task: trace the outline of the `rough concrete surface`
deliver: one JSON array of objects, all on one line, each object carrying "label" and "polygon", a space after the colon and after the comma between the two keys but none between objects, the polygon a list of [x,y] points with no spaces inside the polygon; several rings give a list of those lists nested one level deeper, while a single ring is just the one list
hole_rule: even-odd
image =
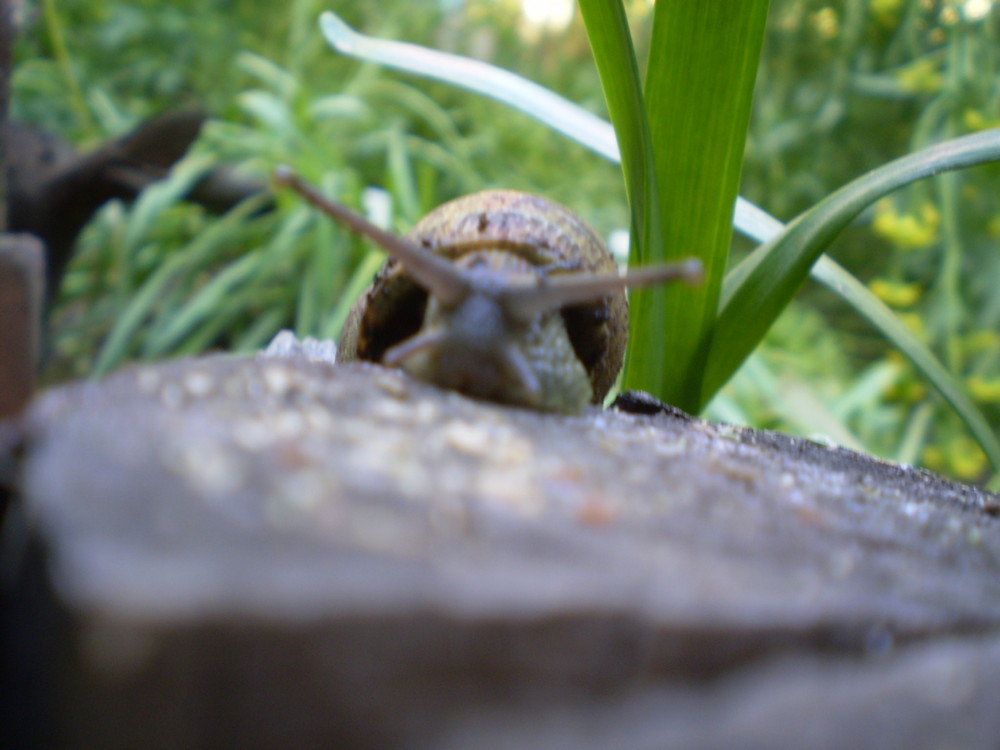
[{"label": "rough concrete surface", "polygon": [[131,368],[104,381],[51,390],[30,410],[20,503],[8,527],[27,529],[28,546],[14,599],[13,643],[28,631],[51,657],[32,672],[33,711],[25,721],[57,746],[117,748],[321,747],[492,748],[993,748],[1000,745],[1000,498],[923,472],[790,437],[711,424],[672,412],[642,415],[593,410],[573,418],[478,403],[373,365],[336,365],[299,358],[250,359],[221,356]]}]

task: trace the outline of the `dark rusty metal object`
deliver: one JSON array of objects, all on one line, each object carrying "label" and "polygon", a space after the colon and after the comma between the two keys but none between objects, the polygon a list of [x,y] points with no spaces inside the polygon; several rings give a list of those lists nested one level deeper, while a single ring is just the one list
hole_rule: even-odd
[{"label": "dark rusty metal object", "polygon": [[[4,136],[8,142],[7,170],[9,201],[7,216],[12,230],[33,233],[45,242],[48,254],[47,291],[53,297],[73,252],[77,236],[96,211],[110,199],[132,200],[149,184],[164,177],[172,165],[182,157],[198,135],[206,117],[199,111],[174,111],[146,121],[131,132],[81,156],[63,139],[22,124],[8,123]],[[242,200],[265,189],[264,183],[239,177],[223,168],[217,168],[206,175],[189,193],[188,198],[220,213]]]},{"label": "dark rusty metal object", "polygon": [[44,253],[41,243],[31,235],[1,234],[0,239],[0,421],[15,417],[21,413],[34,392],[40,340],[41,309],[43,303]]}]

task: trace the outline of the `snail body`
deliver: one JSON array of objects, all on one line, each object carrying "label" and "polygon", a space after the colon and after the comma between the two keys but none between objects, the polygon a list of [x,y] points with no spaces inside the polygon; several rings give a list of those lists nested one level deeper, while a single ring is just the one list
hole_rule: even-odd
[{"label": "snail body", "polygon": [[[422,331],[450,329],[452,344],[433,352],[421,351],[404,360],[401,366],[416,377],[484,399],[533,406],[544,410],[575,412],[604,398],[621,368],[628,332],[628,305],[622,288],[585,304],[549,310],[526,321],[514,321],[473,295],[455,310],[448,310],[413,280],[401,262],[390,258],[349,314],[338,346],[338,360],[382,361],[388,350]],[[573,212],[547,199],[517,191],[496,190],[477,193],[448,202],[418,221],[406,238],[494,284],[531,283],[551,276],[579,272],[615,272],[614,260],[602,241]],[[538,382],[538,395],[526,393],[522,377],[511,376],[512,366],[492,353],[515,346]]]},{"label": "snail body", "polygon": [[621,370],[628,334],[628,305],[624,289],[630,285],[659,283],[672,278],[696,279],[701,272],[698,261],[651,267],[619,276],[611,253],[597,235],[572,211],[548,199],[514,190],[490,190],[459,198],[440,206],[418,222],[403,239],[382,231],[342,206],[326,199],[288,170],[277,177],[342,222],[380,244],[391,256],[349,312],[338,346],[338,362],[365,360],[401,367],[417,378],[479,398],[554,412],[577,413],[592,403],[601,403]]}]

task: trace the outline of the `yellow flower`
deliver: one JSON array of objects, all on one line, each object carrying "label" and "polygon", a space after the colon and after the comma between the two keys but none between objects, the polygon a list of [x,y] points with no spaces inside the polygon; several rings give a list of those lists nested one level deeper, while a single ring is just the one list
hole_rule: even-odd
[{"label": "yellow flower", "polygon": [[963,123],[967,130],[975,132],[985,130],[996,126],[995,121],[989,121],[981,111],[973,109],[966,109],[963,113],[962,117]]},{"label": "yellow flower", "polygon": [[889,281],[881,278],[875,278],[869,284],[870,290],[885,303],[893,307],[899,308],[912,306],[919,300],[922,290],[919,284],[911,283],[905,283]]},{"label": "yellow flower", "polygon": [[907,313],[899,313],[898,316],[905,325],[923,342],[927,342],[929,339],[923,320],[919,314],[911,312]]},{"label": "yellow flower", "polygon": [[938,447],[934,445],[928,445],[922,450],[921,462],[923,466],[934,471],[939,471],[945,466],[945,459],[944,452]]},{"label": "yellow flower", "polygon": [[811,15],[810,21],[820,36],[825,39],[834,39],[838,34],[840,29],[839,20],[836,10],[831,7],[826,7]]},{"label": "yellow flower", "polygon": [[906,90],[913,93],[937,93],[943,86],[943,77],[938,67],[938,62],[932,59],[924,57],[917,60],[901,69],[897,74],[898,79],[902,87]]},{"label": "yellow flower", "polygon": [[871,0],[870,8],[875,18],[884,26],[894,28],[897,24],[901,8],[903,4],[903,0]]},{"label": "yellow flower", "polygon": [[967,480],[973,480],[979,478],[987,468],[987,459],[978,444],[969,438],[963,436],[952,441],[948,446],[948,462],[954,475],[960,479]]},{"label": "yellow flower", "polygon": [[874,220],[872,226],[874,232],[902,249],[915,249],[924,248],[936,241],[938,228],[940,223],[940,216],[935,206],[928,202],[920,205],[919,216],[911,213],[900,215],[891,199],[883,199],[876,203]]},{"label": "yellow flower", "polygon": [[995,351],[1000,347],[1000,335],[995,331],[988,329],[982,329],[971,332],[963,337],[962,343],[964,352],[969,355],[972,355]]},{"label": "yellow flower", "polygon": [[1000,237],[1000,214],[990,219],[987,224],[987,231],[990,236],[995,238]]},{"label": "yellow flower", "polygon": [[966,386],[973,398],[980,402],[993,403],[1000,403],[1000,377],[986,378],[979,375],[973,375],[967,379]]}]

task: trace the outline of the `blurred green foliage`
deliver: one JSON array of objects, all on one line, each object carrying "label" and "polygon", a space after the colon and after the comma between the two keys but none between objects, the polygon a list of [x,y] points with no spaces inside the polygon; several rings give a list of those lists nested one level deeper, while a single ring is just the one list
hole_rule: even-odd
[{"label": "blurred green foliage", "polygon": [[[53,313],[49,380],[111,368],[126,360],[224,348],[245,351],[261,346],[282,326],[321,336],[335,333],[345,309],[344,288],[358,288],[377,259],[368,249],[284,195],[276,212],[257,216],[249,205],[220,220],[176,198],[186,182],[215,163],[230,162],[265,178],[276,163],[287,162],[349,203],[360,205],[364,187],[384,188],[392,198],[391,224],[398,230],[449,197],[491,185],[534,190],[575,208],[603,234],[628,223],[620,170],[519,114],[451,88],[340,58],[326,48],[315,26],[318,12],[330,6],[361,31],[479,57],[524,75],[603,115],[603,98],[579,17],[563,29],[525,28],[518,3],[482,0],[467,3],[304,0],[284,4],[229,0],[48,0],[25,3],[14,81],[13,114],[89,147],[164,109],[199,105],[214,116],[189,160],[133,206],[110,204],[86,231]],[[742,195],[787,219],[868,169],[933,142],[1000,123],[999,10],[990,0],[773,0],[743,175]],[[952,413],[927,392],[908,365],[832,295],[809,286],[726,390],[709,406],[708,415],[806,434],[822,433],[842,443],[972,480],[987,478],[987,463]],[[911,322],[1000,425],[1000,295],[993,293],[1000,274],[1000,207],[995,198],[1000,168],[989,165],[917,184],[880,203],[838,241],[831,253]],[[646,2],[629,2],[641,53]]]},{"label": "blurred green foliage", "polygon": [[[744,195],[782,217],[790,216],[845,181],[894,157],[955,136],[1000,124],[1000,80],[997,5],[984,0],[903,2],[899,0],[851,0],[839,3],[790,2],[773,4],[769,40],[758,90],[744,176]],[[994,198],[1000,167],[991,165],[946,175],[915,185],[881,202],[834,247],[833,254],[893,308],[897,309],[961,380],[995,425],[1000,423],[1000,412],[990,388],[998,376],[998,306],[994,288],[1000,208]],[[971,443],[955,417],[930,397],[911,369],[831,296],[808,289],[800,303],[820,312],[837,334],[852,377],[830,378],[816,372],[810,379],[830,405],[862,384],[873,391],[866,408],[844,421],[864,445],[878,454],[915,462],[973,481],[989,476],[984,455]],[[771,414],[780,425],[780,409]]]}]

